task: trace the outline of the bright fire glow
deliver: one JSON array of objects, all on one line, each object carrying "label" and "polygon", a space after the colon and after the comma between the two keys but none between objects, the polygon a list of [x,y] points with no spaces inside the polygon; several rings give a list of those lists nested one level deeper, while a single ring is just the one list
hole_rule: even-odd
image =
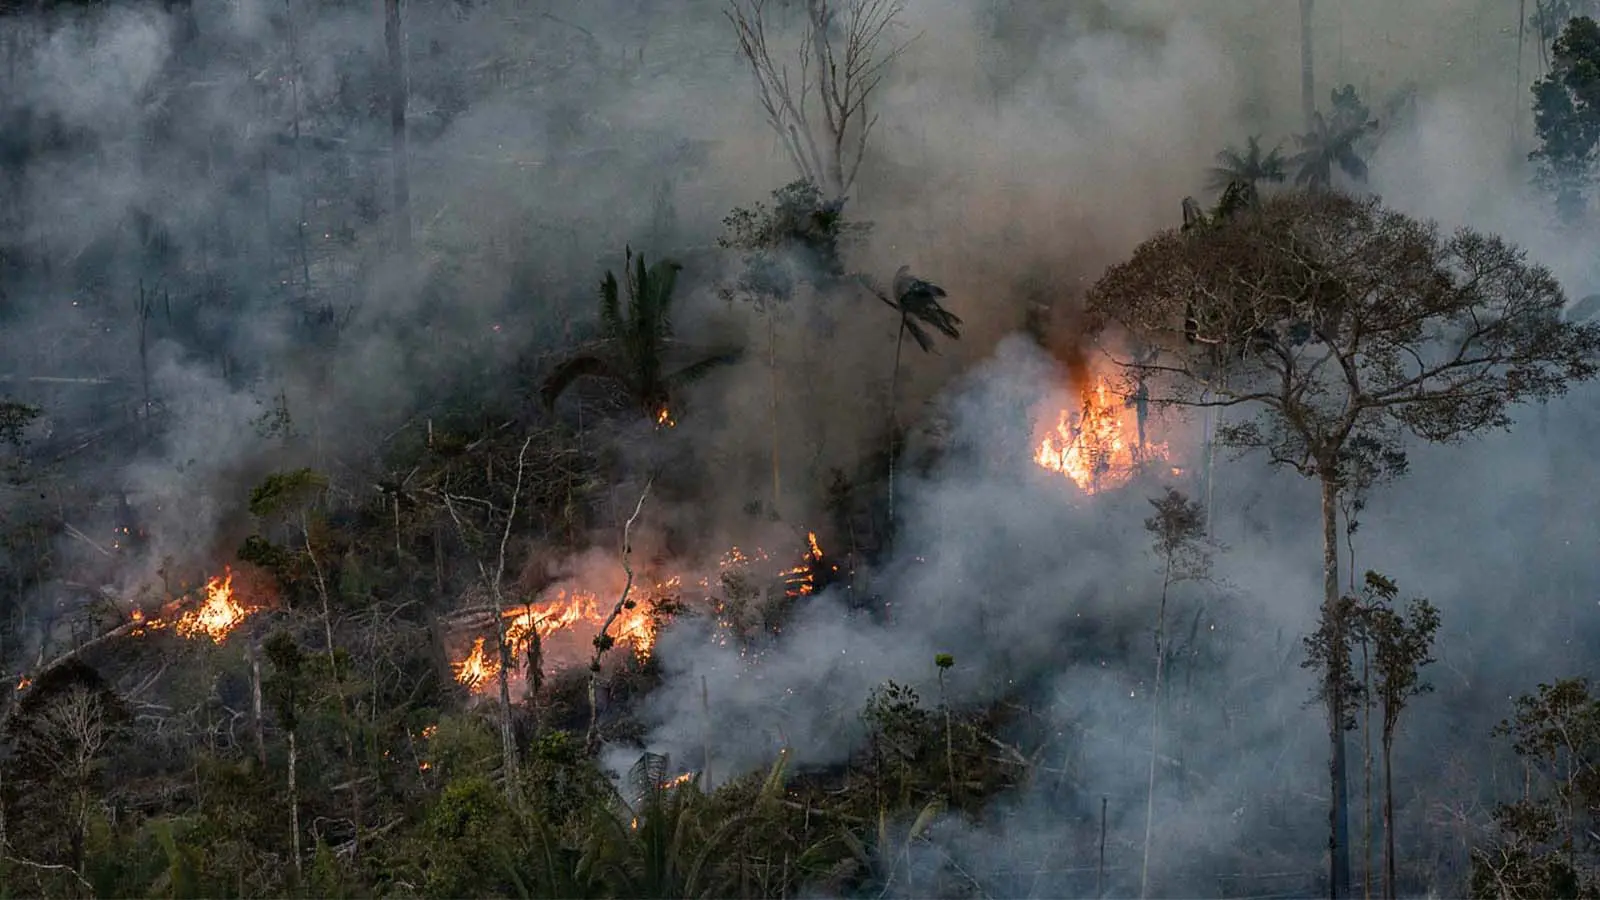
[{"label": "bright fire glow", "polygon": [[1039,466],[1067,477],[1088,494],[1125,483],[1146,460],[1166,457],[1166,444],[1141,443],[1138,431],[1137,412],[1109,389],[1103,378],[1091,388],[1082,392],[1080,410],[1063,409],[1057,414],[1055,423],[1044,435],[1035,454],[1035,461]]},{"label": "bright fire glow", "polygon": [[[608,603],[604,609],[597,595],[587,591],[568,591],[564,589],[557,592],[554,598],[505,611],[501,617],[513,670],[520,667],[535,633],[543,643],[561,632],[583,633],[588,637],[595,637],[613,608]],[[655,639],[655,626],[648,612],[651,596],[657,591],[641,590],[637,584],[628,597],[634,605],[621,611],[607,631],[616,643],[629,645],[639,657],[647,657]],[[456,681],[476,692],[487,692],[500,672],[501,666],[496,649],[481,637],[476,639],[464,658],[452,664]]]},{"label": "bright fire glow", "polygon": [[[542,657],[558,666],[587,662],[595,638],[615,607],[615,594],[604,599],[591,591],[561,589],[535,603],[504,610],[501,619],[511,667],[506,676],[522,679],[533,635],[539,636]],[[628,597],[630,605],[621,610],[605,631],[616,644],[626,644],[640,660],[648,658],[656,642],[657,618],[651,613],[662,600],[677,596],[684,580],[681,575],[652,583],[636,581]],[[766,562],[758,570],[781,581],[787,597],[798,598],[815,593],[817,574],[825,559],[815,533],[808,533],[805,551],[799,565],[782,570],[771,564],[769,554],[758,548],[748,555],[737,547],[730,548],[719,562],[719,570],[742,569]],[[451,665],[455,680],[477,695],[494,692],[502,664],[493,634],[477,637]],[[712,578],[702,576],[697,584],[709,590]]]},{"label": "bright fire glow", "polygon": [[676,422],[668,407],[664,406],[658,410],[656,417],[656,426],[659,428],[663,427],[672,428],[676,426]]},{"label": "bright fire glow", "polygon": [[240,603],[234,594],[232,570],[227,568],[223,576],[210,578],[205,587],[205,599],[199,606],[177,614],[183,601],[168,604],[161,617],[148,619],[141,610],[136,609],[131,612],[132,634],[141,635],[150,631],[171,629],[181,636],[190,639],[205,637],[220,645],[253,611]]}]

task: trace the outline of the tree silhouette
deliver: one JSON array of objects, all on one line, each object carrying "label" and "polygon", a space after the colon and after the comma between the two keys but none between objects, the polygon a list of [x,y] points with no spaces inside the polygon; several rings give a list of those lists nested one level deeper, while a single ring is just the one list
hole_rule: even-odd
[{"label": "tree silhouette", "polygon": [[[1128,261],[1110,268],[1090,293],[1089,312],[1152,349],[1122,363],[1129,386],[1148,385],[1151,403],[1238,408],[1253,414],[1218,429],[1220,444],[1266,450],[1270,460],[1318,481],[1322,496],[1324,616],[1332,643],[1345,640],[1347,626],[1340,601],[1337,518],[1359,456],[1402,454],[1406,434],[1434,442],[1452,442],[1486,429],[1509,427],[1511,404],[1548,399],[1599,374],[1600,326],[1562,321],[1564,295],[1552,274],[1503,240],[1464,230],[1445,237],[1436,226],[1382,208],[1378,201],[1331,192],[1295,192],[1263,200],[1257,211],[1203,228],[1165,232],[1142,244]],[[1327,667],[1335,869],[1348,860],[1344,803],[1343,672]]]},{"label": "tree silhouette", "polygon": [[940,302],[948,295],[941,287],[913,276],[908,266],[902,265],[897,271],[891,286],[892,298],[862,280],[877,297],[899,313],[900,321],[896,343],[890,393],[890,437],[888,513],[892,525],[894,513],[894,475],[896,451],[898,440],[898,376],[904,337],[909,333],[924,352],[934,352],[934,338],[928,329],[932,328],[953,340],[959,339],[962,320],[944,308]]},{"label": "tree silhouette", "polygon": [[[698,354],[694,361],[676,368],[668,367],[667,356],[687,348],[673,340],[672,309],[677,275],[682,266],[672,261],[661,261],[649,267],[642,255],[635,257],[630,248],[626,249],[623,288],[609,269],[601,284],[599,310],[601,337],[568,357],[551,372],[542,386],[541,397],[549,409],[579,377],[607,379],[623,391],[643,415],[661,422],[668,422],[674,391],[739,358],[737,349]],[[622,290],[626,290],[626,309],[622,301]]]},{"label": "tree silhouette", "polygon": [[1246,138],[1245,148],[1241,149],[1230,146],[1217,153],[1215,159],[1217,164],[1208,170],[1207,188],[1211,190],[1224,191],[1235,182],[1246,182],[1253,188],[1257,188],[1261,182],[1282,183],[1287,179],[1286,159],[1278,145],[1264,151],[1259,134]]},{"label": "tree silhouette", "polygon": [[1301,150],[1289,161],[1295,168],[1294,183],[1316,190],[1332,187],[1333,174],[1336,169],[1358,182],[1365,182],[1368,176],[1367,164],[1360,154],[1359,144],[1361,139],[1377,131],[1378,121],[1370,119],[1354,119],[1338,115],[1328,118],[1318,112],[1313,114],[1311,132],[1294,137]]}]

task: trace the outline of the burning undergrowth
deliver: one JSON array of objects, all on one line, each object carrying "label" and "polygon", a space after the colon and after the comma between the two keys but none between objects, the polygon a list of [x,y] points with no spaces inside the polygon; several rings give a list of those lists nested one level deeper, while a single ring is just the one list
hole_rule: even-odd
[{"label": "burning undergrowth", "polygon": [[497,630],[494,611],[479,606],[452,621],[455,649],[450,666],[455,681],[476,696],[495,692],[503,658],[510,661],[506,679],[517,694],[525,690],[535,667],[541,676],[590,665],[603,628],[609,642],[641,661],[649,659],[661,630],[678,616],[702,617],[715,623],[721,640],[749,647],[760,633],[775,633],[793,602],[813,594],[839,572],[825,557],[815,532],[808,532],[797,555],[778,557],[761,548],[730,547],[712,567],[677,567],[664,559],[630,580],[620,563],[603,554],[592,554],[574,563],[575,573],[544,589],[534,601],[501,610]]},{"label": "burning undergrowth", "polygon": [[[1095,379],[1082,388],[1035,348],[1014,340],[942,401],[951,431],[926,474],[904,477],[904,517],[893,556],[873,578],[881,609],[858,610],[832,590],[793,610],[780,635],[756,656],[726,641],[719,621],[684,622],[661,635],[653,651],[665,681],[643,704],[650,748],[682,760],[699,759],[710,732],[714,771],[733,774],[767,765],[776,751],[788,747],[798,766],[832,766],[846,762],[861,744],[863,704],[888,680],[908,683],[928,699],[978,707],[1061,683],[1063,670],[1122,666],[1140,658],[1147,622],[1142,604],[1151,576],[1142,521],[1150,513],[1146,497],[1172,475],[1169,445],[1189,446],[1186,440],[1156,440],[1154,419],[1147,419],[1141,455],[1138,409],[1115,395],[1110,380]],[[1064,406],[1083,467],[1075,471],[1040,466],[1039,445]],[[934,660],[950,653],[955,665],[942,675]]]}]

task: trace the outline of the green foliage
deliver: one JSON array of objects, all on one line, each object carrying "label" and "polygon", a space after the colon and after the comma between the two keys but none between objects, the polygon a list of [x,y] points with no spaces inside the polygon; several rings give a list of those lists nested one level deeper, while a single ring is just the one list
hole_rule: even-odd
[{"label": "green foliage", "polygon": [[1359,99],[1353,86],[1347,85],[1331,93],[1332,109],[1326,118],[1320,111],[1314,114],[1311,132],[1294,137],[1301,150],[1288,162],[1295,168],[1294,183],[1316,190],[1331,188],[1335,169],[1358,182],[1366,182],[1369,168],[1362,156],[1367,152],[1362,143],[1378,130],[1378,122],[1371,118],[1369,108]]},{"label": "green foliage", "polygon": [[1550,73],[1533,84],[1535,132],[1541,145],[1529,155],[1536,165],[1535,182],[1554,197],[1558,212],[1565,221],[1577,222],[1583,215],[1594,176],[1594,156],[1600,137],[1600,24],[1586,16],[1568,20],[1552,48]]},{"label": "green foliage", "polygon": [[263,692],[284,729],[291,732],[296,729],[309,687],[306,658],[293,636],[286,632],[279,631],[270,636],[263,645],[264,653],[272,668],[272,673],[263,679]]},{"label": "green foliage", "polygon": [[545,380],[540,392],[546,407],[553,407],[558,398],[581,377],[595,377],[612,382],[623,390],[645,416],[653,418],[670,409],[673,392],[738,359],[737,351],[712,352],[677,368],[670,367],[667,352],[673,348],[672,308],[677,277],[682,265],[668,259],[648,267],[643,256],[635,257],[626,247],[622,285],[608,269],[599,289],[600,340],[578,351],[557,366]]},{"label": "green foliage", "polygon": [[1600,897],[1600,850],[1594,838],[1600,802],[1600,699],[1595,698],[1586,679],[1572,678],[1539,685],[1535,694],[1521,696],[1514,704],[1514,715],[1496,727],[1493,734],[1511,738],[1513,750],[1537,777],[1524,800],[1498,806],[1494,813],[1495,832],[1490,840],[1472,852],[1471,890],[1478,897]]},{"label": "green foliage", "polygon": [[951,668],[954,664],[954,659],[953,655],[946,653],[938,653],[935,657],[935,666],[942,671]]},{"label": "green foliage", "polygon": [[248,508],[253,515],[264,519],[291,515],[318,501],[328,486],[327,478],[307,467],[296,470],[274,473],[268,476],[251,491]]},{"label": "green foliage", "polygon": [[1260,135],[1250,135],[1243,150],[1229,146],[1216,154],[1217,165],[1208,170],[1207,187],[1213,190],[1223,191],[1236,182],[1245,182],[1255,189],[1261,182],[1282,183],[1287,179],[1286,159],[1279,145],[1263,151]]},{"label": "green foliage", "polygon": [[259,535],[252,534],[244,540],[237,552],[239,559],[249,562],[269,571],[284,581],[287,577],[294,557],[288,551]]},{"label": "green foliage", "polygon": [[1365,576],[1365,585],[1356,624],[1359,637],[1371,643],[1373,650],[1373,698],[1382,708],[1384,741],[1391,742],[1399,717],[1409,699],[1432,690],[1432,685],[1421,680],[1420,670],[1435,661],[1431,655],[1432,646],[1440,621],[1437,609],[1425,598],[1414,598],[1403,613],[1395,608],[1399,588],[1393,581],[1370,570]]},{"label": "green foliage", "polygon": [[1169,487],[1161,497],[1148,500],[1155,512],[1144,521],[1144,528],[1151,536],[1153,549],[1170,581],[1198,580],[1206,578],[1210,571],[1212,547],[1206,533],[1206,510],[1201,502],[1189,499],[1187,494]]},{"label": "green foliage", "polygon": [[486,776],[470,776],[449,782],[427,815],[424,831],[425,896],[448,898],[483,896],[511,896],[517,894],[517,885],[529,876],[522,862],[526,848],[514,811],[507,805],[504,794]]},{"label": "green foliage", "polygon": [[24,437],[27,427],[42,414],[42,410],[36,406],[7,399],[0,401],[0,443],[8,444],[19,451],[24,444]]},{"label": "green foliage", "polygon": [[748,208],[737,208],[723,220],[724,233],[717,242],[723,248],[743,251],[744,268],[733,284],[723,290],[724,299],[741,298],[751,303],[764,313],[772,313],[793,297],[797,286],[807,282],[827,290],[845,277],[844,249],[862,240],[871,227],[863,223],[848,222],[842,214],[843,200],[828,202],[814,183],[800,179],[773,192],[773,207],[758,203]]}]

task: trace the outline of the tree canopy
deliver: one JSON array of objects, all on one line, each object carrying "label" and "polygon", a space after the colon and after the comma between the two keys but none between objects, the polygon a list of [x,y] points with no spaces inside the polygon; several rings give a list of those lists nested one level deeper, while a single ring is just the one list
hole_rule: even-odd
[{"label": "tree canopy", "polygon": [[1090,309],[1097,316],[1156,345],[1154,357],[1126,362],[1127,371],[1153,387],[1152,403],[1251,404],[1256,414],[1223,429],[1233,444],[1267,449],[1275,461],[1291,464],[1307,474],[1334,464],[1352,434],[1387,435],[1401,428],[1433,441],[1451,440],[1483,428],[1508,426],[1510,404],[1560,395],[1570,383],[1595,377],[1600,328],[1561,321],[1565,297],[1553,274],[1501,239],[1465,228],[1452,234],[1368,200],[1335,193],[1292,193],[1263,200],[1259,207],[1201,230],[1163,232],[1140,246],[1129,260],[1110,269],[1091,292]]}]

